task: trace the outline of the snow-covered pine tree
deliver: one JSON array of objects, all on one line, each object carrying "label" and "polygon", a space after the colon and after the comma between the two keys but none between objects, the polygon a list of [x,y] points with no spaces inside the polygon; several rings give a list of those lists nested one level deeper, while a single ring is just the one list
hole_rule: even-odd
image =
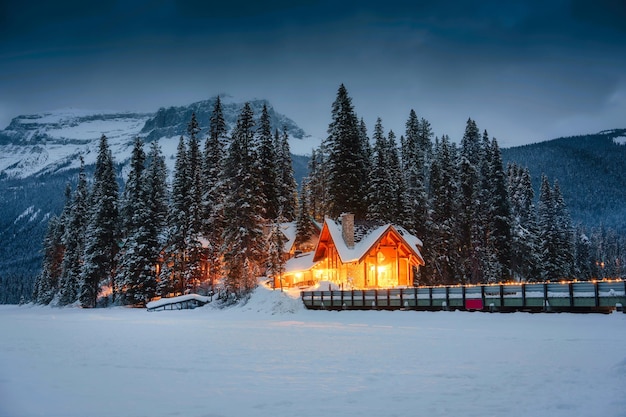
[{"label": "snow-covered pine tree", "polygon": [[205,189],[203,195],[204,213],[204,222],[203,233],[208,242],[207,252],[208,268],[207,272],[212,291],[222,275],[222,257],[224,218],[223,214],[225,194],[225,185],[222,174],[224,167],[225,151],[227,128],[225,123],[220,100],[218,96],[211,115],[209,129],[209,135],[205,144],[203,172],[203,182]]},{"label": "snow-covered pine tree", "polygon": [[327,178],[328,190],[328,214],[332,217],[338,217],[341,213],[348,212],[354,213],[356,219],[365,219],[367,212],[367,203],[366,198],[368,186],[367,157],[366,152],[363,148],[363,141],[359,132],[358,120],[354,111],[351,100],[344,85],[342,83],[338,90],[336,99],[332,106],[332,120],[328,128],[328,136],[324,142],[328,152],[328,174]]},{"label": "snow-covered pine tree", "polygon": [[276,144],[273,137],[271,127],[269,113],[266,105],[264,103],[256,134],[258,146],[258,170],[260,177],[262,194],[265,201],[265,216],[267,220],[273,220],[278,216],[279,208],[279,203],[278,186],[279,182],[278,175],[278,165]]},{"label": "snow-covered pine tree", "polygon": [[65,202],[63,210],[59,216],[52,216],[49,220],[43,242],[43,255],[42,270],[37,277],[34,285],[32,299],[35,303],[42,304],[50,304],[59,292],[63,270],[63,260],[65,253],[65,247],[63,241],[65,228],[68,223],[71,210],[72,198],[72,191],[71,186],[68,182],[65,189]]},{"label": "snow-covered pine tree", "polygon": [[287,221],[292,221],[296,218],[297,200],[297,184],[294,176],[294,172],[290,149],[288,132],[286,127],[283,127],[283,132],[279,135],[276,131],[278,160],[278,177],[279,211]]},{"label": "snow-covered pine tree", "polygon": [[395,208],[395,187],[391,177],[390,166],[390,148],[386,137],[383,130],[382,121],[379,117],[374,127],[374,131],[373,136],[374,144],[372,160],[372,168],[370,172],[368,202],[368,219],[381,222],[388,223],[392,222]]},{"label": "snow-covered pine tree", "polygon": [[253,113],[249,103],[245,103],[238,118],[236,126],[233,132],[224,171],[224,179],[226,186],[226,193],[224,207],[224,215],[225,225],[223,234],[225,273],[225,286],[227,291],[238,296],[248,294],[256,285],[256,279],[261,272],[266,253],[263,232],[265,202],[263,196],[257,162],[257,147],[255,141]]},{"label": "snow-covered pine tree", "polygon": [[167,221],[167,242],[164,251],[164,262],[160,272],[158,292],[162,297],[170,293],[183,294],[187,287],[187,267],[189,230],[190,186],[190,173],[187,147],[183,136],[181,136],[178,143],[173,177],[169,211]]},{"label": "snow-covered pine tree", "polygon": [[584,229],[580,226],[575,228],[574,257],[574,276],[578,279],[585,280],[589,280],[593,278],[592,271],[592,243]]},{"label": "snow-covered pine tree", "polygon": [[432,220],[429,224],[430,245],[425,247],[426,265],[421,284],[454,284],[459,283],[461,262],[459,249],[460,245],[459,239],[458,224],[459,185],[458,180],[458,157],[454,145],[450,142],[448,137],[444,135],[440,143],[436,143],[430,168],[430,177],[431,181],[430,196],[432,211]]},{"label": "snow-covered pine tree", "polygon": [[303,245],[310,240],[316,230],[308,206],[309,196],[308,198],[309,190],[309,185],[308,178],[303,178],[301,193],[299,200],[299,204],[298,213],[296,221],[296,232],[295,247],[299,250],[310,250],[310,248],[303,248]]},{"label": "snow-covered pine tree", "polygon": [[558,249],[556,246],[558,243],[558,233],[554,201],[552,193],[552,189],[546,176],[542,175],[539,199],[537,211],[540,252],[541,253],[542,279],[545,281],[559,279],[561,275],[560,267],[558,263]]},{"label": "snow-covered pine tree", "polygon": [[203,193],[204,189],[202,171],[203,159],[201,154],[198,136],[201,130],[198,124],[195,113],[193,113],[187,129],[189,137],[188,158],[187,158],[189,166],[188,175],[189,192],[188,197],[189,205],[187,223],[188,230],[186,234],[187,238],[186,247],[188,254],[187,270],[185,279],[190,287],[196,288],[204,278],[201,266],[203,251],[201,240],[204,223],[203,214],[204,214]]},{"label": "snow-covered pine tree", "polygon": [[487,216],[488,238],[486,242],[489,249],[488,252],[494,256],[495,264],[489,268],[492,273],[489,281],[496,282],[508,281],[511,275],[510,269],[511,263],[511,219],[510,206],[507,185],[507,180],[502,163],[501,154],[496,139],[492,138],[491,144],[485,144],[485,146],[490,146],[488,162],[489,162],[488,169],[486,175],[488,179],[486,184],[490,193],[484,196],[487,202]]},{"label": "snow-covered pine tree", "polygon": [[62,264],[62,271],[60,281],[58,300],[59,305],[66,305],[71,304],[77,301],[80,281],[81,269],[83,262],[85,243],[85,233],[88,220],[88,197],[89,191],[86,178],[83,158],[81,155],[77,185],[72,197],[69,213],[65,219],[65,225],[62,237],[62,243],[65,249]]},{"label": "snow-covered pine tree", "polygon": [[508,189],[512,220],[511,229],[511,268],[513,277],[518,280],[525,281],[540,280],[541,259],[538,244],[536,217],[536,212],[534,204],[534,193],[528,168],[523,169],[517,165],[513,164],[508,166]]},{"label": "snow-covered pine tree", "polygon": [[118,249],[118,222],[119,218],[118,207],[118,187],[113,159],[106,136],[101,136],[94,174],[94,180],[90,197],[91,205],[85,235],[84,263],[81,273],[79,300],[83,307],[95,307],[102,282],[104,281],[112,287],[113,300],[116,295],[114,280],[115,264],[114,259]]},{"label": "snow-covered pine tree", "polygon": [[62,243],[62,239],[63,225],[58,217],[54,216],[49,219],[45,236],[43,242],[43,260],[42,269],[36,279],[32,298],[35,303],[48,305],[47,304],[51,303],[59,288],[59,280],[62,270],[62,262],[64,254],[64,247]]},{"label": "snow-covered pine tree", "polygon": [[[372,168],[372,161],[373,151],[369,136],[368,135],[367,126],[363,118],[361,118],[358,125],[359,139],[360,137],[361,145],[363,150],[363,154],[364,172],[369,173]],[[369,180],[369,177],[366,179]]]},{"label": "snow-covered pine tree", "polygon": [[[166,243],[164,234],[169,206],[168,204],[169,196],[169,192],[167,182],[167,169],[161,149],[157,141],[153,141],[150,146],[150,149],[147,156],[147,167],[144,173],[144,185],[145,189],[144,193],[147,199],[149,215],[149,221],[146,226],[148,236],[146,237],[147,253],[149,257],[148,263],[152,266],[151,273],[151,277],[147,280],[156,282],[155,293],[160,293],[160,284],[158,272],[162,266],[160,263],[162,259],[161,253]],[[147,298],[151,296],[149,291],[145,291]],[[145,289],[149,289],[148,284]]]},{"label": "snow-covered pine tree", "polygon": [[[390,221],[391,223],[405,227],[408,222],[409,214],[407,211],[407,196],[400,158],[394,132],[391,129],[388,134],[387,143],[387,152],[389,177],[393,188],[392,195],[392,207]],[[420,218],[421,225],[426,225],[427,218]],[[419,236],[423,238],[424,236]]]},{"label": "snow-covered pine tree", "polygon": [[308,174],[309,191],[306,195],[308,202],[307,202],[311,216],[318,221],[323,221],[324,216],[328,214],[328,201],[329,201],[327,176],[328,168],[326,163],[327,159],[324,144],[317,149],[312,150],[312,154],[308,164]]},{"label": "snow-covered pine tree", "polygon": [[117,263],[116,286],[120,295],[120,301],[124,304],[143,305],[156,294],[156,280],[153,269],[155,264],[154,249],[154,237],[152,213],[150,209],[150,197],[145,169],[146,156],[143,149],[144,145],[140,138],[135,138],[130,164],[131,168],[125,186],[121,207],[122,218],[121,222],[124,226],[122,236],[122,245],[117,257]]},{"label": "snow-covered pine tree", "polygon": [[201,130],[198,124],[195,113],[192,113],[191,119],[188,125],[187,130],[189,137],[188,156],[187,160],[189,165],[188,176],[189,174],[188,182],[189,192],[188,196],[189,206],[189,226],[190,234],[194,235],[198,235],[201,230],[203,215],[202,197],[203,185],[202,167],[203,167],[202,158],[198,136]]},{"label": "snow-covered pine tree", "polygon": [[460,238],[460,250],[462,262],[462,283],[477,283],[482,281],[481,261],[479,256],[481,242],[479,234],[481,233],[479,220],[480,216],[479,208],[481,179],[480,170],[483,153],[481,146],[480,134],[476,124],[472,119],[468,119],[462,142],[460,168],[460,199],[459,216]]},{"label": "snow-covered pine tree", "polygon": [[574,271],[574,256],[575,252],[574,241],[574,232],[571,225],[571,220],[567,209],[566,204],[561,192],[558,180],[554,181],[552,196],[553,200],[556,226],[556,238],[557,258],[560,271],[561,277],[572,279]]},{"label": "snow-covered pine tree", "polygon": [[268,255],[267,267],[268,271],[268,275],[278,279],[280,283],[280,287],[282,292],[282,278],[285,271],[285,267],[284,248],[287,238],[281,230],[281,224],[285,222],[285,219],[280,215],[272,222],[270,238],[268,240],[268,247],[267,251]]},{"label": "snow-covered pine tree", "polygon": [[402,167],[404,174],[405,200],[407,205],[405,210],[410,214],[405,225],[412,233],[424,238],[427,232],[425,226],[428,216],[428,203],[426,183],[427,159],[431,151],[430,138],[432,134],[430,130],[430,125],[424,120],[424,128],[418,118],[415,111],[411,108],[406,125],[405,137],[403,136],[401,152],[402,160]]}]

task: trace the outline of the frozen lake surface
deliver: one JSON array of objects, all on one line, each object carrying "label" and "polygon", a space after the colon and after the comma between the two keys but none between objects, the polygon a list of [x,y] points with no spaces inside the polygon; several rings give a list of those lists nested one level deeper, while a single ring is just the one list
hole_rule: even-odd
[{"label": "frozen lake surface", "polygon": [[221,310],[207,306],[193,310],[149,312],[139,309],[117,308],[89,310],[32,306],[0,306],[0,417],[183,416],[187,417],[250,416],[482,416],[587,416],[622,417],[626,415],[626,314],[499,314],[458,312],[370,311],[306,311],[296,299],[260,287],[247,305]]}]

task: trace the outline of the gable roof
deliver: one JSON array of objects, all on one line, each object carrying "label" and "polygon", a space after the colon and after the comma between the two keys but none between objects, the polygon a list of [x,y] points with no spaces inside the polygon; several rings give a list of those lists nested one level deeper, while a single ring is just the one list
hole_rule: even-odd
[{"label": "gable roof", "polygon": [[377,244],[389,233],[393,234],[397,240],[403,242],[410,251],[416,258],[418,264],[424,265],[424,261],[419,248],[423,245],[421,240],[401,227],[390,224],[374,227],[363,233],[360,240],[356,242],[353,248],[347,246],[342,236],[342,226],[333,220],[326,218],[317,244],[314,253],[313,261],[318,261],[323,258],[326,247],[324,243],[330,240],[334,245],[342,263],[360,262],[365,257],[372,247]]}]

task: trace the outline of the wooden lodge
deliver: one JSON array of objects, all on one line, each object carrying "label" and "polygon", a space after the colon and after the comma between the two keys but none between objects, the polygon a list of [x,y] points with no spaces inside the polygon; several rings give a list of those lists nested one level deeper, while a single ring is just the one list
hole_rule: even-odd
[{"label": "wooden lodge", "polygon": [[417,238],[401,227],[390,224],[355,223],[353,214],[348,213],[341,216],[338,222],[326,217],[315,248],[312,252],[298,255],[288,261],[282,282],[276,277],[275,287],[309,286],[320,282],[326,282],[339,288],[348,289],[386,288],[412,286],[414,272],[425,263],[419,250],[423,243]]}]

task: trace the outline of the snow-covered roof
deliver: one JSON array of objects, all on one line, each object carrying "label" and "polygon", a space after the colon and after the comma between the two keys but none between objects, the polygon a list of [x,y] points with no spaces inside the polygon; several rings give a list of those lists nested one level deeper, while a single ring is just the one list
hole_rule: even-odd
[{"label": "snow-covered roof", "polygon": [[152,309],[171,304],[181,302],[192,300],[196,300],[202,303],[207,303],[210,301],[210,297],[198,295],[199,294],[186,294],[188,295],[183,295],[175,297],[166,298],[162,298],[158,300],[149,302],[146,306],[148,309]]},{"label": "snow-covered roof", "polygon": [[[423,258],[419,249],[422,245],[422,241],[401,227],[390,224],[374,227],[369,229],[365,228],[360,228],[361,235],[358,243],[356,234],[354,247],[350,248],[343,239],[342,232],[342,225],[331,219],[326,218],[322,230],[327,229],[343,264],[360,261],[373,246],[389,231],[395,232],[404,242],[416,256],[421,263],[424,263]],[[317,255],[322,237],[320,234],[320,239],[314,253]]]},{"label": "snow-covered roof", "polygon": [[297,226],[295,221],[292,222],[282,223],[280,225],[280,229],[287,239],[284,245],[283,251],[288,254],[295,243],[296,238]]},{"label": "snow-covered roof", "polygon": [[311,269],[317,262],[312,261],[316,252],[307,252],[290,259],[286,261],[285,266],[285,273],[289,273],[299,271],[305,271]]}]

